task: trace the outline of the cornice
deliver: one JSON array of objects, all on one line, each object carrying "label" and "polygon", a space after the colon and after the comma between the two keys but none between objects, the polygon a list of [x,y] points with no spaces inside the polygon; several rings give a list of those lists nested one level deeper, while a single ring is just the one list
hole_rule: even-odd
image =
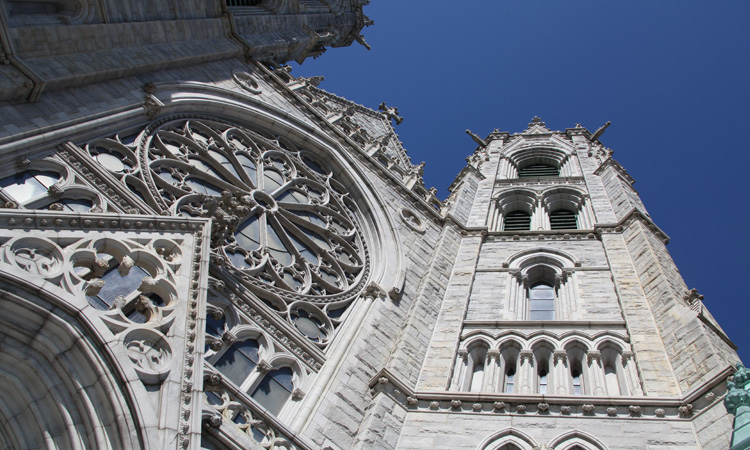
[{"label": "cornice", "polygon": [[601,163],[601,165],[592,173],[595,175],[600,176],[606,168],[611,167],[615,170],[631,185],[632,185],[636,182],[619,163],[610,156]]},{"label": "cornice", "polygon": [[665,245],[669,243],[670,237],[665,233],[653,222],[649,216],[634,207],[617,223],[612,223],[594,224],[594,231],[599,237],[603,234],[621,233],[625,228],[631,226],[635,221],[639,221],[644,225],[660,239]]}]

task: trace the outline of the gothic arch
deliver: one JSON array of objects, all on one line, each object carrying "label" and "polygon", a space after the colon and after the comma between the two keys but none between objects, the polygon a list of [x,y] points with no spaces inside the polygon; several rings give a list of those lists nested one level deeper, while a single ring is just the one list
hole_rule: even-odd
[{"label": "gothic arch", "polygon": [[592,435],[578,430],[574,430],[563,434],[553,439],[548,445],[551,449],[558,450],[569,450],[578,446],[586,450],[609,450],[602,442]]},{"label": "gothic arch", "polygon": [[531,437],[517,429],[512,428],[508,428],[491,435],[483,441],[477,448],[477,450],[497,450],[502,449],[503,446],[509,444],[514,445],[521,450],[533,450],[538,447],[536,443]]},{"label": "gothic arch", "polygon": [[7,448],[75,447],[86,448],[147,448],[160,447],[158,438],[145,430],[146,424],[139,422],[137,397],[133,393],[133,389],[143,388],[139,381],[132,382],[125,379],[123,369],[102,343],[96,342],[99,333],[93,325],[55,293],[29,282],[24,282],[2,270],[0,282],[5,293],[0,304],[0,339],[3,343],[0,355],[0,446]]}]

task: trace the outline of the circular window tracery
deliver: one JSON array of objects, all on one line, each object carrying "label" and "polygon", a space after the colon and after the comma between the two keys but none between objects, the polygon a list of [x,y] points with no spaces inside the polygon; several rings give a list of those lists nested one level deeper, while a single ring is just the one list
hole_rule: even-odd
[{"label": "circular window tracery", "polygon": [[[286,139],[272,140],[251,131],[211,121],[174,120],[162,124],[145,135],[143,140],[142,167],[149,167],[149,182],[165,208],[176,214],[213,218],[212,241],[214,250],[229,261],[232,267],[259,284],[295,294],[309,296],[336,296],[353,290],[362,279],[367,267],[367,254],[355,219],[356,209],[346,198],[347,189],[336,180],[330,166],[308,150],[301,150]],[[310,325],[300,319],[301,326]]]}]

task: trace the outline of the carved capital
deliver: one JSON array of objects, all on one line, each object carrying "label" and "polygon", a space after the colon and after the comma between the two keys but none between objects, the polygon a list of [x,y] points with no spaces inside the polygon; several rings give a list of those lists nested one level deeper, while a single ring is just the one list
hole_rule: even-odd
[{"label": "carved capital", "polygon": [[601,363],[601,353],[600,351],[592,350],[587,353],[587,359],[590,366],[593,362]]},{"label": "carved capital", "polygon": [[273,366],[265,360],[261,360],[256,367],[257,370],[261,373],[265,373],[270,372],[273,368]]},{"label": "carved capital", "polygon": [[533,351],[526,349],[521,351],[519,354],[520,358],[520,360],[523,364],[524,361],[533,362],[534,356]]},{"label": "carved capital", "polygon": [[468,355],[468,349],[466,348],[460,348],[457,353],[460,359],[461,358],[462,360],[466,360],[466,359]]},{"label": "carved capital", "polygon": [[628,362],[629,361],[634,359],[634,352],[630,351],[623,351],[621,355],[621,360],[624,367]]},{"label": "carved capital", "polygon": [[553,354],[553,360],[555,365],[559,362],[563,363],[563,364],[567,362],[567,353],[563,350],[555,350]]},{"label": "carved capital", "polygon": [[487,356],[490,361],[497,360],[499,359],[500,355],[500,350],[498,349],[491,349],[487,351]]},{"label": "carved capital", "polygon": [[292,399],[295,400],[301,400],[303,397],[304,399],[305,394],[301,389],[297,388],[295,388],[292,393]]}]

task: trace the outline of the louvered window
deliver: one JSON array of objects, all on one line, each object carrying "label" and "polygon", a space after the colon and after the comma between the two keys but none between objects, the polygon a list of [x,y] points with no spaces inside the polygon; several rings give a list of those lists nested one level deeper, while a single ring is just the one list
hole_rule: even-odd
[{"label": "louvered window", "polygon": [[261,4],[263,0],[226,0],[226,5],[229,7],[237,7],[256,6]]},{"label": "louvered window", "polygon": [[572,211],[566,210],[557,210],[550,213],[550,225],[552,230],[556,230],[577,229],[577,219],[576,214]]},{"label": "louvered window", "polygon": [[530,225],[531,219],[530,214],[524,211],[515,211],[508,213],[505,217],[503,231],[509,231],[530,230]]},{"label": "louvered window", "polygon": [[544,164],[533,164],[524,167],[518,170],[518,174],[519,178],[534,177],[555,177],[559,176],[559,170],[556,166],[552,165]]}]

